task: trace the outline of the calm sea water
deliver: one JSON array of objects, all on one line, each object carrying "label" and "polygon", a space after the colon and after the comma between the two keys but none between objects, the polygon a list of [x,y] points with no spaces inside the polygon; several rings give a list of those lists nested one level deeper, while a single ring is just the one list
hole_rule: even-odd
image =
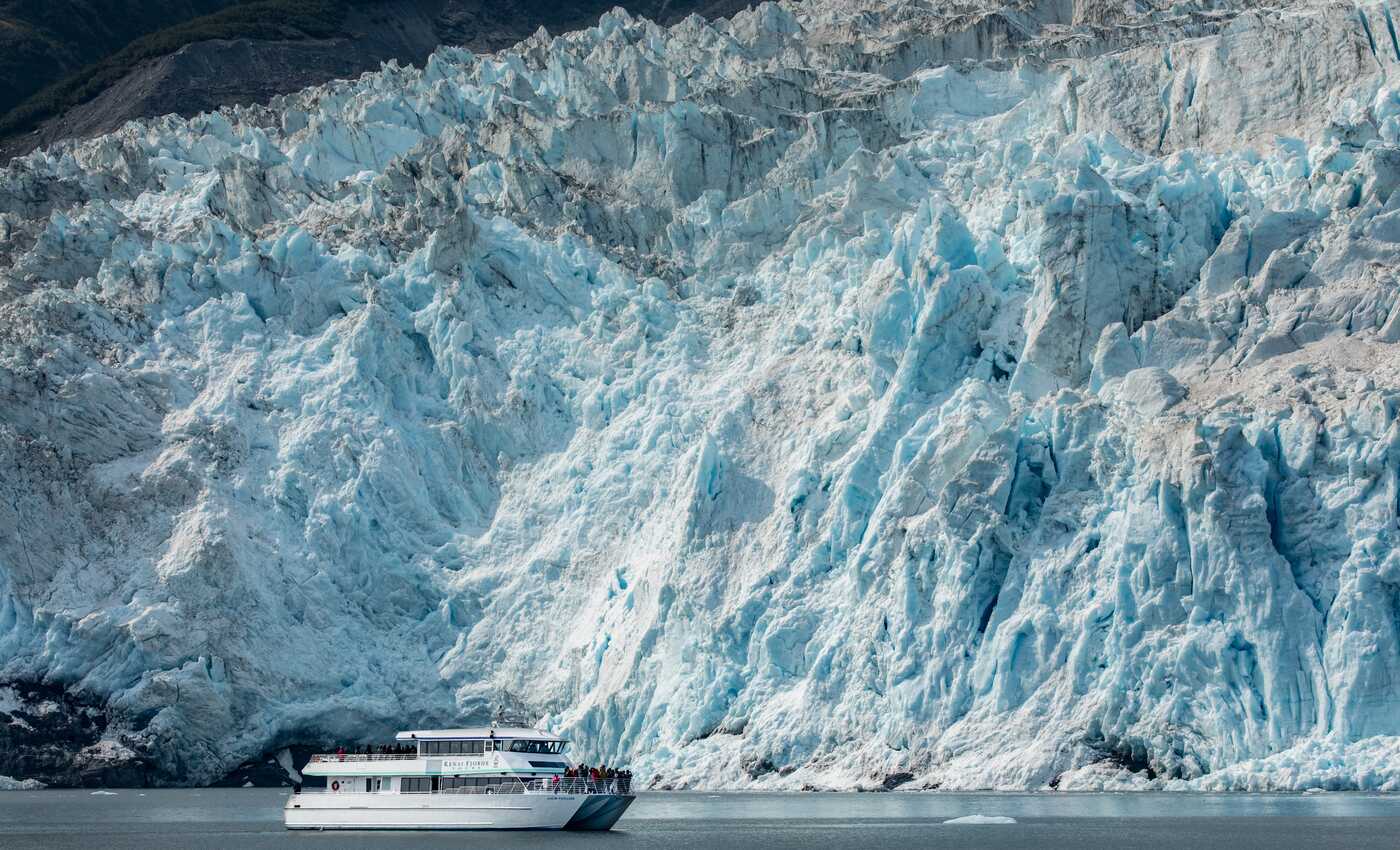
[{"label": "calm sea water", "polygon": [[[0,849],[13,850],[79,848],[101,850],[186,850],[190,848],[348,850],[391,848],[608,848],[626,850],[837,848],[955,848],[962,850],[993,848],[1147,848],[1243,850],[1288,847],[1355,849],[1400,847],[1400,797],[1355,794],[1293,795],[1081,794],[752,794],[644,793],[611,833],[312,833],[284,831],[280,818],[286,792],[275,789],[200,789],[196,790],[118,790],[114,797],[82,791],[0,792]],[[945,825],[944,820],[974,814],[1013,817],[1015,824]]]}]

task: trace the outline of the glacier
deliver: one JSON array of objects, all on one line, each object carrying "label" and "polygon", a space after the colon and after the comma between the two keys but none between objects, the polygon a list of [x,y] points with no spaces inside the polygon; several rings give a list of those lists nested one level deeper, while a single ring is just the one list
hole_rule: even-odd
[{"label": "glacier", "polygon": [[52,782],[200,783],[292,745],[379,739],[392,730],[521,714],[570,737],[582,758],[629,763],[652,787],[1283,790],[1400,788],[1400,84],[1400,46],[1390,2],[1233,0],[835,0],[767,3],[720,22],[693,17],[666,29],[616,9],[592,28],[484,55],[443,47],[421,69],[392,66],[254,106],[132,123],[110,135],[33,152],[0,173],[0,738],[0,774]]}]

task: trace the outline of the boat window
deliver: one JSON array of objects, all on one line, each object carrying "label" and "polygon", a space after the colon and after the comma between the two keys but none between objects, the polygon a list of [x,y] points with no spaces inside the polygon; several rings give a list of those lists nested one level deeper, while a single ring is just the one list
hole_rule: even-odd
[{"label": "boat window", "polygon": [[431,778],[427,777],[405,777],[401,779],[401,789],[402,793],[429,793],[431,789]]},{"label": "boat window", "polygon": [[485,786],[491,781],[485,778],[475,777],[444,777],[440,779],[440,789],[446,790],[467,789],[477,788]]},{"label": "boat window", "polygon": [[562,752],[562,742],[550,741],[532,741],[516,740],[511,742],[510,748],[511,752],[526,753],[537,753],[541,754]]},{"label": "boat window", "polygon": [[466,742],[460,741],[432,741],[425,744],[425,751],[427,755],[442,756],[465,754],[466,750]]},{"label": "boat window", "polygon": [[[562,742],[501,741],[497,740],[472,740],[468,741],[419,741],[419,754],[425,756],[478,755],[487,752],[509,749],[516,752],[562,752]],[[556,744],[559,748],[549,750],[549,747]]]}]

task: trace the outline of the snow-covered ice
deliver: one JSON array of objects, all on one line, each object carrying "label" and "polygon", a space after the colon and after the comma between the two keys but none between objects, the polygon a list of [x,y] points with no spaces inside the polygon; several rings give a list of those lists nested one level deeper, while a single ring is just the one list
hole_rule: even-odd
[{"label": "snow-covered ice", "polygon": [[974,814],[954,818],[943,821],[944,824],[965,825],[1008,824],[1012,824],[1017,823],[1015,819],[1007,816],[979,815]]},{"label": "snow-covered ice", "polygon": [[764,5],[722,23],[691,18],[667,30],[613,11],[592,29],[485,56],[444,48],[421,70],[398,68],[187,121],[167,117],[25,157],[0,174],[0,683],[48,683],[103,701],[110,723],[79,761],[145,761],[166,781],[202,781],[295,743],[378,738],[397,728],[482,721],[503,708],[571,736],[582,758],[623,761],[669,787],[1161,787],[1213,789],[1400,788],[1400,528],[1400,298],[1400,53],[1389,3],[1045,0],[1010,3],[838,2]]}]

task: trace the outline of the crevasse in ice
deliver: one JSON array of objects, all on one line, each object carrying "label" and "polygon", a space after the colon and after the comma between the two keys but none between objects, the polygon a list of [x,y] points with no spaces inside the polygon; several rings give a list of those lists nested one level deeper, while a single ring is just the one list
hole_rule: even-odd
[{"label": "crevasse in ice", "polygon": [[625,761],[654,783],[681,787],[1346,788],[1400,789],[1400,555],[1396,551],[1400,456],[1400,88],[1400,46],[1388,2],[1043,2],[946,4],[886,0],[764,5],[726,21],[687,20],[667,30],[616,10],[589,31],[531,39],[497,56],[442,49],[421,70],[397,68],[190,120],[160,119],[25,157],[0,174],[0,683],[0,704],[42,682],[99,700],[111,724],[77,759],[146,759],[169,781],[201,781],[290,743],[371,738],[396,728],[486,719],[503,707],[572,737],[581,756]]}]

